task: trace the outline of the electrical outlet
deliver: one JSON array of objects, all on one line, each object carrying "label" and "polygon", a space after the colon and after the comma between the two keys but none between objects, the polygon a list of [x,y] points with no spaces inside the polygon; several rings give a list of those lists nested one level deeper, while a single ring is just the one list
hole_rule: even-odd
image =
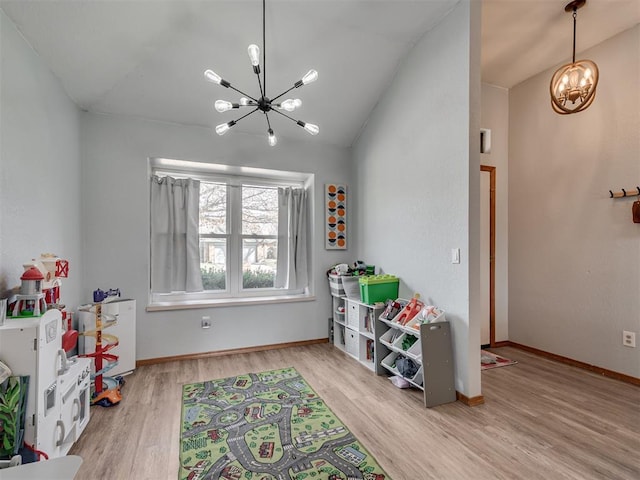
[{"label": "electrical outlet", "polygon": [[201,327],[204,329],[209,329],[211,326],[211,321],[209,316],[203,316],[201,322]]},{"label": "electrical outlet", "polygon": [[623,346],[625,346],[635,348],[636,346],[636,337],[635,332],[625,331],[623,331]]}]

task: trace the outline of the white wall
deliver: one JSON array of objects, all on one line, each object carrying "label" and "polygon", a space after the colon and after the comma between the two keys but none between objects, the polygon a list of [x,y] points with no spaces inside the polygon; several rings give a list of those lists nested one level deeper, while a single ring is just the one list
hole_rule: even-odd
[{"label": "white wall", "polygon": [[501,87],[483,83],[482,90],[481,127],[491,129],[491,152],[487,154],[481,154],[481,164],[496,167],[496,186],[495,257],[495,337],[496,342],[509,340],[508,327],[508,156],[509,114],[509,90]]},{"label": "white wall", "polygon": [[[406,298],[419,291],[423,299],[444,309],[452,325],[456,371],[456,389],[469,397],[480,395],[479,335],[477,293],[479,282],[477,267],[479,225],[476,221],[479,213],[479,152],[477,138],[479,134],[479,118],[472,118],[470,113],[479,102],[479,52],[470,50],[470,43],[479,43],[478,21],[480,8],[462,0],[446,18],[422,38],[401,66],[392,84],[380,101],[354,148],[354,157],[357,176],[357,197],[358,253],[367,262],[382,267],[385,272],[398,275],[401,279],[400,296]],[[461,264],[451,264],[451,248],[461,248]]]},{"label": "white wall", "polygon": [[600,70],[600,81],[594,103],[582,113],[565,116],[554,114],[549,101],[549,81],[555,69],[550,69],[512,88],[509,101],[509,337],[512,341],[635,377],[640,377],[640,350],[622,346],[622,330],[631,330],[640,338],[640,225],[632,223],[631,204],[637,197],[625,199],[610,199],[607,191],[635,187],[640,179],[640,27],[636,26],[576,56],[595,60]]},{"label": "white wall", "polygon": [[19,284],[23,269],[22,265],[43,253],[54,253],[70,261],[70,277],[63,280],[60,300],[73,310],[80,301],[81,269],[80,259],[80,163],[78,134],[79,128],[79,114],[75,106],[66,95],[59,82],[44,65],[38,56],[24,40],[8,17],[0,10],[1,79],[0,96],[0,294]]},{"label": "white wall", "polygon": [[[190,127],[111,116],[83,113],[81,133],[83,168],[82,182],[83,256],[85,263],[83,297],[88,303],[95,288],[120,288],[123,296],[137,299],[137,359],[146,359],[321,338],[327,337],[331,305],[325,270],[337,263],[354,261],[355,251],[328,251],[324,249],[323,184],[331,182],[352,183],[349,175],[350,150],[305,142],[304,131],[299,141],[281,138],[276,148],[267,147],[266,138],[231,132],[223,137],[216,136],[211,129]],[[315,221],[314,280],[317,300],[308,302],[156,312],[145,312],[148,292],[149,234],[148,157],[159,157],[315,173]],[[211,330],[201,330],[200,323],[202,315],[209,315],[213,323]]]}]

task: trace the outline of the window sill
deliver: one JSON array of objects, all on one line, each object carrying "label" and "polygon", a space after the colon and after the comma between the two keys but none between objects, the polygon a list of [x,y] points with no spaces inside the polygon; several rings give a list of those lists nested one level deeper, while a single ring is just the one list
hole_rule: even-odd
[{"label": "window sill", "polygon": [[176,302],[160,302],[150,303],[146,308],[147,312],[179,310],[225,307],[244,306],[286,303],[316,301],[315,295],[286,295],[284,296],[248,297],[238,298],[211,299]]}]

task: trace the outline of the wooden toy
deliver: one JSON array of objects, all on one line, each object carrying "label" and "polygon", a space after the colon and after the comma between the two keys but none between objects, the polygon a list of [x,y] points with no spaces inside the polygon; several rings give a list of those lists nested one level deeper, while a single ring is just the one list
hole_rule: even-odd
[{"label": "wooden toy", "polygon": [[413,319],[423,307],[424,303],[419,300],[420,295],[416,293],[413,297],[400,313],[394,321],[402,325],[406,325],[409,321]]}]

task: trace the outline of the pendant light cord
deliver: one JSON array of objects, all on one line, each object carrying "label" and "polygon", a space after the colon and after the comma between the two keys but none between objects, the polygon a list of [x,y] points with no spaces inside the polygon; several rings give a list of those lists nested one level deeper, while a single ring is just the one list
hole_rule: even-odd
[{"label": "pendant light cord", "polygon": [[577,8],[574,7],[573,12],[573,50],[572,63],[576,64],[575,63],[575,59],[576,43],[576,26]]},{"label": "pendant light cord", "polygon": [[[266,0],[263,0],[263,76],[264,94],[265,98],[267,93],[266,86],[266,42],[265,37],[266,39],[265,28],[265,13],[266,9],[265,6]],[[575,26],[574,28],[574,46],[575,44]],[[575,46],[574,49],[575,51]]]}]

